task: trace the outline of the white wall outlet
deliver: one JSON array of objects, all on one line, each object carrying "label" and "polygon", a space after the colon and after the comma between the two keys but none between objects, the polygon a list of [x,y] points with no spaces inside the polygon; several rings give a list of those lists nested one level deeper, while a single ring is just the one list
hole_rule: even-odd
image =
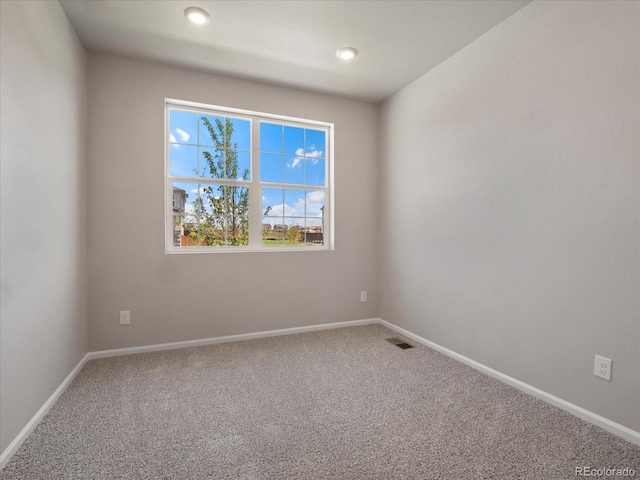
[{"label": "white wall outlet", "polygon": [[130,311],[120,311],[120,324],[122,325],[126,325],[130,324]]},{"label": "white wall outlet", "polygon": [[360,301],[362,302],[366,302],[367,300],[367,292],[365,291],[361,291],[360,294]]},{"label": "white wall outlet", "polygon": [[611,376],[612,360],[607,358],[596,355],[595,358],[594,375],[609,381],[611,381]]}]

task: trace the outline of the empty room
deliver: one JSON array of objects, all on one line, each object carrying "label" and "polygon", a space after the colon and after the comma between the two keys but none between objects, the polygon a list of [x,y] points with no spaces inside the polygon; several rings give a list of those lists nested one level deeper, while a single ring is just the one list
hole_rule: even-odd
[{"label": "empty room", "polygon": [[0,479],[548,479],[640,477],[640,1],[437,0],[411,1],[0,0],[0,174],[1,182]]}]

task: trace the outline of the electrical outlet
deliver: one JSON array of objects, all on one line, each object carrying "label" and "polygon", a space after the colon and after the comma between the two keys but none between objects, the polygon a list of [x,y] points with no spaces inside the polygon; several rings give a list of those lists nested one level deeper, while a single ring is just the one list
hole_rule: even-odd
[{"label": "electrical outlet", "polygon": [[611,376],[612,360],[607,358],[596,355],[595,358],[594,375],[609,381],[611,381]]},{"label": "electrical outlet", "polygon": [[130,324],[130,311],[120,311],[120,324],[122,325],[126,325]]},{"label": "electrical outlet", "polygon": [[367,300],[367,292],[365,291],[361,291],[360,294],[360,301],[362,302],[366,302]]}]

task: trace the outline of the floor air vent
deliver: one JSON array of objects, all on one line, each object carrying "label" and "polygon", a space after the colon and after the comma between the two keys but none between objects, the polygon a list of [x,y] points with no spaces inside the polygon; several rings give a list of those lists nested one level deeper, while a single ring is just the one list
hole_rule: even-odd
[{"label": "floor air vent", "polygon": [[402,349],[405,349],[414,348],[414,346],[409,344],[405,342],[401,339],[397,338],[393,337],[395,338],[391,338],[387,339],[387,341],[393,344]]}]

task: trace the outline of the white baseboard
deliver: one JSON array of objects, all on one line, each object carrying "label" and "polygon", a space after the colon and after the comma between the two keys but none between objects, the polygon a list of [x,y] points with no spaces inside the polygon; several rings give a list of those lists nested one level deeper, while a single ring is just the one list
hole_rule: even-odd
[{"label": "white baseboard", "polygon": [[380,319],[375,318],[368,319],[322,324],[309,326],[288,328],[243,334],[225,336],[194,340],[151,345],[136,347],[97,351],[88,353],[89,359],[101,358],[134,354],[148,352],[183,348],[249,340],[268,337],[294,334],[329,329],[341,328],[369,324],[379,323]]},{"label": "white baseboard", "polygon": [[632,443],[640,445],[640,433],[553,395],[493,369],[417,335],[382,319],[378,319],[379,323],[399,333],[465,364],[537,398],[544,401],[622,438]]},{"label": "white baseboard", "polygon": [[75,367],[67,376],[60,385],[47,400],[34,416],[30,420],[15,438],[0,455],[0,470],[5,467],[9,460],[48,412],[82,368],[89,358],[89,354],[86,354]]}]

